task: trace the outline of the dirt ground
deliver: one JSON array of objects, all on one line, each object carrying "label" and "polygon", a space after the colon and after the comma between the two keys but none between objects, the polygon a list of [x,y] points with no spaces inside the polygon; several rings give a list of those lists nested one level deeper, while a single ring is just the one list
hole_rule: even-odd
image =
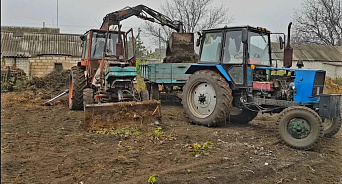
[{"label": "dirt ground", "polygon": [[215,128],[193,125],[186,122],[181,105],[162,105],[162,121],[122,128],[118,130],[85,131],[82,127],[84,115],[82,111],[69,111],[64,98],[51,106],[41,105],[43,100],[34,93],[28,91],[20,93],[9,93],[1,94],[1,183],[116,183],[148,183],[149,177],[155,174],[156,184],[164,184],[187,183],[191,184],[222,183],[318,183],[342,183],[342,132],[329,139],[323,139],[319,145],[311,151],[300,151],[292,149],[280,143],[276,137],[275,115],[260,115],[247,125],[231,124]]}]

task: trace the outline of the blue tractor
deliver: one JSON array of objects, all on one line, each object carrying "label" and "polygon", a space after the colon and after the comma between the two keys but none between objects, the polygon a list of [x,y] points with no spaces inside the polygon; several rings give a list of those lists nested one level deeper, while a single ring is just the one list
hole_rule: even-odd
[{"label": "blue tractor", "polygon": [[[302,69],[303,62],[297,62],[298,69],[291,68],[293,51],[289,44],[291,22],[288,28],[288,41],[284,51],[284,68],[272,68],[271,48],[270,39],[272,33],[264,28],[247,26],[205,30],[200,33],[196,45],[200,47],[200,61],[196,64],[191,65],[185,73],[191,74],[184,87],[182,102],[187,116],[191,122],[202,125],[213,126],[229,121],[249,122],[257,116],[258,112],[267,113],[279,113],[278,123],[278,134],[282,141],[293,148],[304,150],[312,149],[320,140],[323,136],[330,137],[336,134],[341,126],[340,103],[342,95],[323,94],[326,72],[322,70],[316,70]],[[284,38],[280,36],[280,48],[285,46]]]}]

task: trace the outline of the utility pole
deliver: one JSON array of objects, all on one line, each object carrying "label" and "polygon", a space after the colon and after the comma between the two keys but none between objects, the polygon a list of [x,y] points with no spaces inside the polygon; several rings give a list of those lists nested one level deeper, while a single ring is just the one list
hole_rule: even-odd
[{"label": "utility pole", "polygon": [[159,60],[161,63],[161,41],[160,28],[159,29]]},{"label": "utility pole", "polygon": [[58,0],[57,1],[57,29],[58,27]]}]

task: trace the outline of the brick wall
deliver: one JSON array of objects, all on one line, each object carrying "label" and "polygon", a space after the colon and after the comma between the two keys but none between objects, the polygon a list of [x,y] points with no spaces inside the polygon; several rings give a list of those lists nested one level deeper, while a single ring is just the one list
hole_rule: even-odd
[{"label": "brick wall", "polygon": [[38,56],[30,59],[29,64],[30,62],[30,67],[31,75],[34,76],[38,77],[42,77],[53,71],[55,68],[55,63],[61,63],[64,70],[70,69],[72,66],[76,66],[78,61],[80,61],[80,57],[64,56],[49,55],[45,55],[43,56]]},{"label": "brick wall", "polygon": [[23,70],[28,77],[30,74],[30,69],[29,58],[24,58],[8,57],[4,57],[6,58],[2,58],[2,62],[1,65],[3,66],[7,66],[19,68]]}]

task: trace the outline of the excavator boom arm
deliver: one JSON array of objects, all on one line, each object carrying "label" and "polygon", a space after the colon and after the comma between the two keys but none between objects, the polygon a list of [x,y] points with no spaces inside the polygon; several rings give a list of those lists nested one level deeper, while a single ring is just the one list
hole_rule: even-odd
[{"label": "excavator boom arm", "polygon": [[[101,28],[105,30],[109,28],[110,25],[119,25],[120,21],[121,21],[128,18],[132,16],[135,16],[142,19],[157,23],[163,26],[165,25],[175,30],[179,33],[183,33],[185,31],[183,28],[183,23],[179,21],[174,21],[172,20],[168,17],[144,5],[137,5],[139,6],[131,7],[127,7],[118,11],[113,12],[108,14],[103,18],[103,22]],[[150,15],[152,17],[148,17],[146,14]]]}]

